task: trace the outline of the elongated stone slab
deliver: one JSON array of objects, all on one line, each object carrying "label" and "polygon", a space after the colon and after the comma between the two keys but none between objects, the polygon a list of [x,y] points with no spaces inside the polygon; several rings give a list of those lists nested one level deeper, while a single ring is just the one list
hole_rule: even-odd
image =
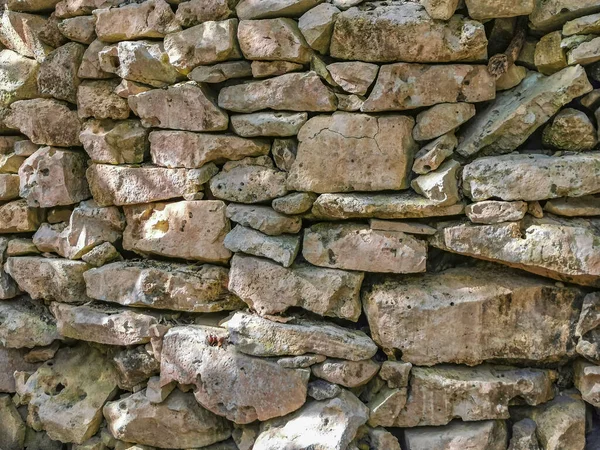
[{"label": "elongated stone slab", "polygon": [[535,0],[534,8],[529,18],[532,28],[541,32],[546,32],[560,29],[567,21],[590,14],[596,13],[600,12],[600,4],[595,0],[578,0],[574,2],[571,0],[553,0],[549,1],[539,0]]},{"label": "elongated stone slab", "polygon": [[[404,431],[406,450],[441,450],[467,448],[471,450],[505,450],[508,437],[508,431],[505,421],[498,420],[469,423],[454,421],[448,425],[441,427],[423,427],[408,429]],[[524,448],[518,447],[510,450],[537,450],[533,448]]]},{"label": "elongated stone slab", "polygon": [[372,285],[363,294],[363,301],[373,339],[384,349],[402,350],[402,360],[420,366],[429,366],[441,363],[476,365],[488,360],[496,359],[513,362],[533,361],[537,363],[563,361],[575,354],[575,339],[573,331],[578,320],[584,293],[579,288],[557,287],[553,282],[540,278],[523,275],[516,271],[481,266],[449,269],[443,272],[394,279],[388,278]]},{"label": "elongated stone slab", "polygon": [[448,22],[432,20],[423,6],[416,3],[406,3],[395,5],[380,6],[370,9],[352,8],[338,15],[331,42],[330,53],[334,58],[372,62],[389,62],[394,61],[417,62],[429,62],[475,61],[487,58],[487,38],[482,24],[458,15],[452,16]]},{"label": "elongated stone slab", "polygon": [[324,0],[241,0],[236,8],[236,13],[240,19],[261,19],[273,17],[298,17]]},{"label": "elongated stone slab", "polygon": [[226,213],[228,218],[237,223],[246,227],[250,227],[268,235],[275,236],[283,234],[296,234],[301,230],[302,224],[302,220],[296,216],[290,216],[277,212],[273,209],[267,206],[230,203],[227,207]]}]

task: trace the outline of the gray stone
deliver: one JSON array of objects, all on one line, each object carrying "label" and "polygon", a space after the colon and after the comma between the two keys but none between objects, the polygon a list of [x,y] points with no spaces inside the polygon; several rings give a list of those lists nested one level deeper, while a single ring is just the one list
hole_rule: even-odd
[{"label": "gray stone", "polygon": [[306,212],[311,209],[312,206],[317,197],[315,193],[298,192],[296,193],[291,193],[285,196],[273,200],[272,205],[274,210],[282,214],[301,214]]},{"label": "gray stone", "polygon": [[370,229],[376,230],[400,232],[409,234],[426,235],[432,235],[436,233],[436,229],[427,225],[415,222],[407,222],[386,220],[374,219],[369,219]]},{"label": "gray stone", "polygon": [[322,355],[312,355],[307,355],[287,357],[284,357],[277,359],[277,363],[281,366],[287,368],[306,368],[318,363],[325,361],[326,357]]},{"label": "gray stone", "polygon": [[230,201],[244,203],[259,203],[286,195],[288,191],[286,187],[286,173],[278,171],[272,168],[256,165],[241,165],[228,170],[224,170],[219,173],[210,180],[210,189],[213,195],[217,198]]},{"label": "gray stone", "polygon": [[278,137],[285,137],[297,135],[300,129],[308,119],[308,113],[271,112],[262,112],[250,114],[236,115],[231,116],[231,125],[234,132],[239,135],[245,137],[271,136]]},{"label": "gray stone", "polygon": [[537,425],[532,419],[523,419],[514,423],[512,429],[512,437],[511,437],[508,450],[540,450],[536,432]]},{"label": "gray stone", "polygon": [[26,296],[22,296],[11,300],[4,300],[0,302],[0,314],[2,326],[0,329],[0,344],[8,348],[30,348],[49,345],[55,340],[60,338],[56,326],[56,322],[44,304]]},{"label": "gray stone", "polygon": [[508,437],[506,422],[497,420],[495,421],[484,421],[471,423],[467,423],[459,421],[453,421],[448,425],[441,427],[422,427],[404,430],[404,434],[406,445],[406,450],[457,450],[465,448],[476,450],[505,450]]},{"label": "gray stone", "polygon": [[350,388],[359,387],[369,382],[379,371],[380,365],[371,360],[355,361],[351,361],[331,359],[326,359],[328,360],[310,367],[314,376],[336,384]]},{"label": "gray stone", "polygon": [[521,201],[507,202],[491,200],[468,204],[465,209],[465,213],[471,222],[485,224],[493,224],[497,223],[522,220],[528,209],[528,203]]},{"label": "gray stone", "polygon": [[322,2],[324,0],[241,0],[236,9],[237,14],[240,19],[261,19],[273,17],[296,17],[300,16],[307,11]]},{"label": "gray stone", "polygon": [[271,208],[266,206],[252,205],[247,205],[231,203],[227,207],[226,214],[229,219],[246,227],[250,227],[268,235],[275,236],[286,233],[293,234],[297,233],[301,230],[302,224],[302,220],[298,217],[291,217],[277,212]]},{"label": "gray stone", "polygon": [[308,396],[318,401],[330,399],[336,397],[340,395],[342,391],[341,387],[335,384],[319,379],[317,379],[308,383]]},{"label": "gray stone", "polygon": [[[189,73],[188,78],[199,83],[201,82],[210,83],[220,83],[229,79],[251,77],[252,75],[251,63],[247,61],[232,61],[220,63],[210,66],[199,66],[195,68]],[[184,6],[195,1],[196,0],[191,0],[180,5],[178,11]]]},{"label": "gray stone", "polygon": [[115,121],[109,120],[88,120],[83,126],[79,137],[86,151],[92,162],[110,164],[141,164],[148,152],[148,130],[142,126],[140,122],[136,120]]},{"label": "gray stone", "polygon": [[304,37],[311,48],[323,54],[327,54],[329,49],[330,42],[336,18],[340,11],[337,7],[328,3],[322,3],[309,10],[299,18],[298,26]]},{"label": "gray stone", "polygon": [[570,217],[583,216],[596,216],[600,215],[600,198],[596,195],[587,195],[589,196],[575,197],[564,197],[556,199],[549,199],[544,206],[544,211],[557,215]]},{"label": "gray stone", "polygon": [[391,361],[384,361],[379,372],[379,377],[387,382],[388,388],[393,389],[404,388],[408,386],[409,382],[410,372],[412,368],[412,364],[398,361]]},{"label": "gray stone", "polygon": [[69,42],[48,54],[44,60],[40,65],[37,81],[40,94],[53,97],[59,100],[64,100],[74,104],[77,103],[77,92],[80,80],[77,74],[85,51],[85,46],[81,44],[73,42]]},{"label": "gray stone", "polygon": [[111,362],[117,371],[119,389],[132,391],[137,387],[145,385],[148,379],[154,375],[159,374],[160,367],[160,363],[155,357],[150,344],[127,348],[118,351],[112,358]]}]

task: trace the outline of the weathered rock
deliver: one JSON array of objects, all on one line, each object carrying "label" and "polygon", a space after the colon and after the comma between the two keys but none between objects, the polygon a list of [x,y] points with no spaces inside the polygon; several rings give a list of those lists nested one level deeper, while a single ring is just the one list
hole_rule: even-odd
[{"label": "weathered rock", "polygon": [[297,135],[300,129],[308,119],[308,113],[268,112],[260,112],[251,114],[235,115],[231,117],[231,125],[234,132],[239,135],[245,137],[270,136],[281,137],[285,137]]},{"label": "weathered rock", "polygon": [[544,211],[557,215],[570,217],[579,216],[595,216],[600,215],[600,205],[598,195],[588,195],[590,196],[574,197],[566,197],[548,200],[544,206]]},{"label": "weathered rock", "polygon": [[41,253],[37,249],[33,243],[32,239],[28,238],[17,238],[9,240],[7,246],[4,240],[0,240],[0,255],[4,250],[7,256],[21,256],[38,254]]},{"label": "weathered rock", "polygon": [[24,448],[26,429],[25,424],[11,398],[9,395],[0,395],[0,414],[3,419],[0,425],[0,444],[4,450],[20,450]]},{"label": "weathered rock", "polygon": [[517,200],[534,201],[562,197],[579,197],[600,191],[600,185],[598,176],[600,172],[600,154],[594,153],[582,153],[582,154],[559,156],[550,156],[534,154],[515,154],[480,158],[463,167],[463,190],[465,195],[476,201],[497,198],[508,201]]},{"label": "weathered rock", "polygon": [[41,40],[41,35],[47,23],[47,19],[41,15],[22,13],[4,9],[0,13],[0,43],[17,53],[25,57],[34,58],[37,62],[42,62],[47,54],[53,49],[48,45]]},{"label": "weathered rock", "polygon": [[275,314],[285,312],[288,308],[297,306],[324,316],[338,317],[354,321],[358,320],[360,313],[359,293],[363,275],[359,273],[349,272],[333,269],[326,269],[299,263],[286,268],[267,260],[237,254],[232,260],[229,285],[229,289],[260,314]]},{"label": "weathered rock", "polygon": [[324,54],[328,52],[335,21],[340,11],[337,7],[328,3],[322,3],[309,10],[301,16],[298,22],[298,26],[305,39],[312,49]]},{"label": "weathered rock", "polygon": [[524,216],[528,209],[527,203],[522,201],[507,202],[488,200],[467,205],[465,209],[465,213],[471,222],[483,224],[492,224],[505,222],[520,221]]},{"label": "weathered rock", "polygon": [[17,155],[13,153],[9,153],[4,155],[0,155],[0,174],[16,174],[21,166],[25,159],[25,158]]},{"label": "weathered rock", "polygon": [[115,7],[125,2],[122,0],[62,0],[57,3],[55,12],[58,18],[64,18],[75,17],[92,14],[93,10],[104,8]]},{"label": "weathered rock", "polygon": [[315,365],[311,367],[313,375],[330,382],[350,388],[361,386],[365,384],[373,378],[379,370],[380,365],[371,360],[352,361],[329,359],[321,363]]},{"label": "weathered rock", "polygon": [[[487,57],[487,42],[483,25],[478,22],[455,15],[448,22],[436,21],[429,17],[424,7],[416,3],[401,3],[397,5],[377,6],[369,11],[353,8],[338,15],[332,38],[330,52],[332,57],[341,59],[374,62],[390,62],[394,61],[423,62],[477,61]],[[453,38],[447,39],[450,34]]]},{"label": "weathered rock", "polygon": [[29,140],[20,140],[15,142],[13,147],[15,155],[27,157],[30,156],[38,150],[39,146],[35,144]]},{"label": "weathered rock", "polygon": [[268,155],[270,148],[270,142],[262,139],[247,139],[238,137],[234,135],[210,134],[205,133],[201,134],[181,131],[152,131],[150,135],[150,141],[152,161],[158,165],[171,168],[179,167],[190,168],[198,168],[209,162],[221,163],[230,160],[239,160],[249,156],[257,156]]},{"label": "weathered rock", "polygon": [[523,419],[513,424],[512,435],[508,450],[540,450],[539,444],[536,435],[536,431],[537,425],[532,419]]},{"label": "weathered rock", "polygon": [[[52,12],[45,23],[43,27],[39,33],[39,37],[40,41],[46,44],[52,48],[57,48],[69,42],[69,40],[63,36],[58,27],[60,20],[56,15],[55,12]],[[41,58],[37,58],[40,63],[43,59]]]},{"label": "weathered rock", "polygon": [[143,127],[139,121],[135,120],[116,121],[108,120],[88,120],[83,126],[79,136],[84,148],[92,162],[110,164],[138,164],[143,162],[145,156],[148,152],[148,146],[147,142],[148,130]]},{"label": "weathered rock", "polygon": [[308,385],[308,396],[318,401],[330,399],[336,397],[340,395],[342,391],[341,387],[337,385],[320,379],[312,380]]},{"label": "weathered rock", "polygon": [[228,170],[224,170],[219,173],[210,180],[210,189],[213,195],[217,198],[230,201],[244,203],[257,203],[283,196],[288,192],[286,186],[286,173],[278,171],[272,168],[256,165],[241,165]]},{"label": "weathered rock", "polygon": [[507,71],[496,80],[496,87],[497,91],[507,90],[512,88],[520,84],[527,75],[527,70],[525,67],[514,64],[507,69]]},{"label": "weathered rock", "polygon": [[49,301],[72,302],[84,302],[89,300],[85,293],[85,285],[82,274],[91,267],[86,264],[78,261],[30,256],[25,257],[9,257],[5,265],[5,270],[18,284],[21,289],[26,292],[34,299],[44,299]]},{"label": "weathered rock", "polygon": [[371,416],[369,424],[373,426],[413,427],[418,426],[445,425],[455,418],[460,418],[465,421],[474,421],[496,419],[505,419],[509,417],[508,407],[512,400],[518,397],[521,402],[531,405],[537,405],[551,400],[554,396],[553,381],[556,376],[555,372],[541,369],[523,369],[505,366],[482,365],[474,368],[459,366],[440,365],[432,368],[413,367],[411,371],[410,391],[405,405],[396,405],[397,400],[392,395],[384,404],[389,402],[390,414]]},{"label": "weathered rock", "polygon": [[386,279],[373,285],[363,293],[363,302],[374,340],[386,350],[397,349],[402,351],[402,360],[421,366],[448,363],[475,365],[487,360],[551,362],[559,362],[573,356],[575,344],[573,332],[583,300],[583,292],[575,288],[557,287],[551,282],[496,267],[467,267],[450,269],[442,272],[401,278],[402,280]]},{"label": "weathered rock", "polygon": [[202,185],[216,172],[216,168],[208,166],[201,169],[171,169],[153,166],[120,166],[104,164],[93,164],[88,169],[86,174],[92,194],[97,203],[102,206],[117,205],[129,205],[164,200],[198,192],[202,190]]},{"label": "weathered rock", "polygon": [[561,150],[572,151],[576,152],[590,150],[594,148],[598,142],[596,129],[591,121],[585,113],[571,108],[566,108],[559,112],[554,118],[552,123],[545,128],[543,134],[543,142],[545,146],[549,146]]},{"label": "weathered rock", "polygon": [[96,303],[78,306],[55,302],[51,304],[51,310],[56,319],[59,332],[63,337],[109,345],[129,346],[150,342],[151,337],[155,336],[152,328],[159,326],[159,318],[158,314],[123,308]]},{"label": "weathered rock", "polygon": [[229,277],[227,268],[209,265],[192,266],[148,260],[137,262],[117,262],[95,269],[90,270],[84,274],[88,295],[92,298],[108,302],[112,302],[127,306],[142,307],[194,312],[212,312],[236,309],[244,304],[238,298],[227,290]]},{"label": "weathered rock", "polygon": [[336,83],[345,91],[353,94],[364,95],[375,80],[379,69],[377,65],[368,63],[358,62],[340,62],[327,65],[327,69]]},{"label": "weathered rock", "polygon": [[175,83],[183,78],[169,61],[169,57],[162,42],[141,40],[143,41],[125,41],[105,48],[99,54],[101,67],[104,71],[117,74],[120,78],[141,83],[155,87],[164,87]]},{"label": "weathered rock", "polygon": [[459,202],[461,198],[459,190],[458,181],[459,171],[461,168],[461,164],[454,160],[448,160],[442,164],[439,168],[424,175],[422,175],[412,180],[411,186],[417,193],[422,195],[428,199],[442,205],[453,205]]},{"label": "weathered rock", "polygon": [[478,0],[466,0],[466,4],[469,14],[473,19],[482,20],[494,18],[512,17],[528,15],[533,12],[535,0],[520,0],[500,1]]},{"label": "weathered rock", "polygon": [[0,342],[4,347],[11,348],[32,348],[38,346],[43,346],[50,345],[55,339],[59,339],[59,335],[56,328],[56,324],[54,319],[46,307],[40,302],[33,300],[26,296],[22,296],[11,300],[4,300],[0,302],[0,323],[3,325],[0,328]]},{"label": "weathered rock", "polygon": [[427,12],[429,16],[433,19],[443,20],[448,21],[454,14],[459,5],[460,1],[458,0],[420,0],[421,5],[423,5]]},{"label": "weathered rock", "polygon": [[87,158],[83,152],[50,147],[42,147],[26,160],[19,169],[20,185],[20,195],[27,200],[28,205],[34,207],[48,207],[73,204],[90,197],[90,192],[85,178],[86,162]]},{"label": "weathered rock", "polygon": [[560,28],[568,21],[586,15],[600,12],[600,7],[595,0],[583,0],[574,3],[568,0],[558,0],[546,1],[536,0],[534,8],[529,18],[531,27],[537,31],[544,32],[555,30]]},{"label": "weathered rock", "polygon": [[[288,178],[288,186],[291,190],[310,191],[318,193],[375,190],[395,190],[408,188],[408,176],[412,165],[413,153],[416,147],[411,135],[414,120],[405,116],[392,116],[378,117],[361,114],[338,112],[330,116],[318,116],[309,120],[300,131],[298,136],[299,142],[298,152]],[[333,149],[328,152],[323,152],[323,148]],[[338,167],[333,172],[330,167]]]},{"label": "weathered rock", "polygon": [[[569,65],[577,65],[575,64],[588,65],[600,60],[600,38],[590,39],[594,36],[587,36],[578,43],[572,48],[567,51],[567,61]],[[569,37],[564,40],[568,42]],[[575,36],[571,37],[575,39]]]},{"label": "weathered rock", "polygon": [[474,116],[476,111],[474,105],[467,103],[445,103],[436,105],[418,115],[416,121],[416,125],[413,131],[413,137],[419,141],[430,140],[439,137],[447,133],[451,132]]},{"label": "weathered rock", "polygon": [[54,9],[57,2],[57,0],[11,0],[5,3],[11,11],[36,12],[42,12],[49,11]]},{"label": "weathered rock", "polygon": [[368,410],[357,397],[347,390],[342,390],[338,396],[321,402],[312,400],[299,410],[291,415],[278,419],[274,419],[262,425],[260,433],[254,445],[253,450],[282,450],[288,448],[312,448],[326,450],[342,449],[347,447],[357,433],[359,427],[365,424],[368,418]]},{"label": "weathered rock", "polygon": [[229,338],[239,351],[256,356],[302,355],[306,353],[315,353],[334,358],[341,358],[353,361],[358,361],[371,358],[376,352],[377,347],[373,341],[362,332],[348,329],[327,322],[302,319],[297,319],[284,323],[275,322],[255,315],[241,312],[237,312],[226,324],[230,334]]},{"label": "weathered rock", "polygon": [[0,234],[31,232],[37,230],[44,219],[44,210],[28,206],[27,201],[23,200],[17,200],[4,204],[0,206]]},{"label": "weathered rock", "polygon": [[79,85],[77,93],[77,109],[79,117],[83,119],[88,117],[92,117],[98,119],[109,119],[120,120],[129,118],[130,111],[127,99],[118,96],[114,91],[119,84],[119,80],[104,80],[92,81],[86,80]]},{"label": "weathered rock", "polygon": [[0,392],[14,393],[16,390],[14,372],[34,372],[39,367],[40,363],[32,363],[25,361],[25,356],[29,350],[27,349],[10,349],[0,345]]},{"label": "weathered rock", "polygon": [[6,201],[13,200],[19,197],[19,188],[20,180],[18,175],[14,174],[0,174],[0,201],[4,202]]},{"label": "weathered rock", "polygon": [[167,34],[180,30],[175,20],[175,15],[168,4],[163,0],[149,0],[141,3],[126,4],[116,8],[97,9],[93,12],[96,17],[96,33],[99,39],[104,42],[114,42],[144,38],[162,38]]},{"label": "weathered rock", "polygon": [[69,42],[48,54],[40,66],[39,72],[37,80],[40,94],[49,96],[72,103],[77,103],[77,92],[80,80],[77,74],[85,51],[85,46],[74,42]]},{"label": "weathered rock", "polygon": [[236,9],[237,14],[240,19],[261,19],[273,17],[295,17],[300,16],[307,11],[322,2],[324,0],[241,0]]},{"label": "weathered rock", "polygon": [[406,450],[456,450],[464,448],[476,450],[502,450],[506,449],[506,443],[508,436],[507,427],[504,421],[497,420],[495,421],[485,421],[470,423],[466,423],[459,421],[453,421],[448,425],[441,427],[422,427],[404,430],[404,434],[406,446]]},{"label": "weathered rock", "polygon": [[600,407],[600,366],[595,365],[579,358],[574,364],[574,382],[575,386],[581,394],[583,400],[595,407]]},{"label": "weathered rock", "polygon": [[255,78],[264,78],[282,75],[291,72],[303,71],[302,70],[304,66],[301,64],[285,61],[252,61],[251,66],[252,76]]},{"label": "weathered rock", "polygon": [[[148,379],[146,390],[144,394],[148,401],[153,404],[159,404],[164,402],[169,396],[177,386],[177,382],[172,382],[168,384],[161,387],[160,384],[160,376],[154,376]],[[197,404],[194,398],[194,403]]]},{"label": "weathered rock", "polygon": [[153,354],[149,344],[134,347],[126,348],[116,353],[111,362],[117,371],[118,377],[118,384],[120,389],[132,391],[137,386],[144,385],[151,376],[159,374],[160,364]]},{"label": "weathered rock", "polygon": [[128,98],[129,105],[135,114],[142,119],[142,124],[148,127],[169,128],[192,131],[221,131],[227,129],[228,123],[228,114],[218,107],[212,93],[205,85],[192,82],[188,82],[171,86],[166,90],[157,89],[141,93]]},{"label": "weathered rock", "polygon": [[439,233],[429,242],[434,246],[452,252],[467,255],[476,258],[494,261],[554,279],[590,286],[598,286],[600,272],[597,224],[595,219],[575,219],[567,220],[556,217],[547,217],[539,219],[526,216],[521,223],[513,222],[490,225],[475,225],[464,223],[453,223],[441,225]]},{"label": "weathered rock", "polygon": [[8,49],[0,50],[0,106],[7,106],[15,101],[29,99],[39,96],[39,92],[37,84],[37,76],[39,72],[39,65],[35,60],[24,57],[13,51]]},{"label": "weathered rock", "polygon": [[584,69],[580,66],[566,68],[555,74],[547,77],[534,73],[529,74],[520,85],[513,89],[499,94],[496,100],[476,117],[465,129],[462,134],[462,139],[456,151],[464,156],[470,156],[482,150],[491,153],[506,153],[515,149],[524,142],[534,131],[546,122],[564,105],[576,98],[592,90]]},{"label": "weathered rock", "polygon": [[462,101],[471,103],[492,100],[496,97],[495,81],[484,65],[431,65],[399,63],[382,66],[379,71],[379,75],[371,93],[362,107],[362,111],[367,112],[402,110],[413,109],[443,103],[453,103]]},{"label": "weathered rock", "polygon": [[25,383],[23,397],[29,404],[28,423],[36,423],[47,432],[51,439],[80,444],[93,436],[99,429],[102,419],[102,405],[116,394],[117,378],[116,373],[108,361],[99,351],[84,345],[70,348],[64,348],[58,351],[54,359],[43,364]]},{"label": "weathered rock", "polygon": [[173,327],[163,338],[161,361],[161,386],[176,380],[180,384],[195,385],[195,397],[202,406],[239,424],[250,423],[257,419],[264,420],[285,415],[299,409],[305,403],[307,384],[310,371],[305,369],[287,369],[270,360],[252,357],[238,352],[234,346],[210,346],[209,336],[226,339],[228,334],[223,329],[204,326]]},{"label": "weathered rock", "polygon": [[58,22],[58,29],[67,39],[84,44],[91,44],[96,39],[95,26],[96,19],[95,16],[81,16],[79,17],[69,18]]},{"label": "weathered rock", "polygon": [[321,223],[305,229],[302,253],[305,259],[312,264],[319,266],[371,272],[400,273],[424,272],[427,255],[427,245],[422,241],[400,232],[373,230],[358,223],[333,224],[327,223]]},{"label": "weathered rock", "polygon": [[95,267],[99,267],[114,261],[120,261],[124,259],[117,250],[112,244],[108,242],[104,242],[89,251],[82,256],[82,260],[90,265]]},{"label": "weathered rock", "polygon": [[38,98],[37,99],[17,101],[11,105],[9,114],[6,119],[6,123],[9,127],[17,129],[28,137],[34,144],[67,147],[80,145],[79,136],[81,124],[76,111],[71,110],[66,104],[55,100]]},{"label": "weathered rock", "polygon": [[[199,83],[203,82],[208,83],[220,83],[229,79],[251,77],[252,75],[252,67],[249,61],[233,61],[229,62],[225,62],[213,65],[214,66],[197,66],[188,76],[188,78]],[[194,1],[195,0],[191,0],[179,6],[178,11],[185,5]]]},{"label": "weathered rock", "polygon": [[242,57],[236,38],[238,23],[237,18],[220,21],[209,21],[176,33],[167,34],[163,43],[170,63],[183,74],[189,73],[195,66],[212,64],[232,59],[238,59]]},{"label": "weathered rock", "polygon": [[[123,240],[123,247],[127,250],[132,250],[142,254],[151,254],[205,262],[226,263],[231,256],[231,252],[224,247],[223,241],[230,228],[229,220],[225,216],[226,205],[221,201],[211,200],[207,201],[182,201],[171,203],[158,203],[138,205],[124,208],[127,222]],[[194,218],[200,218],[203,220],[190,220]]]},{"label": "weathered rock", "polygon": [[370,229],[376,230],[400,232],[411,234],[428,235],[432,235],[436,233],[436,229],[427,225],[415,222],[408,222],[373,219],[369,219]]},{"label": "weathered rock", "polygon": [[78,75],[80,78],[93,79],[105,79],[114,77],[113,73],[105,72],[101,67],[99,58],[99,54],[105,47],[107,44],[97,39],[89,45],[84,54],[78,71]]},{"label": "weathered rock", "polygon": [[250,113],[264,109],[296,111],[311,111],[318,112],[335,111],[337,103],[337,99],[334,93],[324,84],[316,73],[312,72],[290,73],[262,81],[258,81],[226,87],[219,92],[218,103],[221,108],[237,112]]},{"label": "weathered rock", "polygon": [[179,4],[176,11],[176,19],[178,23],[184,27],[191,27],[207,21],[221,21],[229,18],[235,14],[234,7],[238,0],[193,0],[189,1],[185,1]]},{"label": "weathered rock", "polygon": [[237,225],[233,230],[229,232],[225,238],[224,243],[225,247],[233,252],[243,252],[251,255],[268,258],[279,263],[285,267],[289,267],[293,262],[300,248],[300,236],[283,235],[275,236],[270,236],[253,229]]},{"label": "weathered rock", "polygon": [[416,153],[412,170],[418,174],[425,174],[438,168],[448,157],[452,155],[454,150],[458,144],[458,141],[453,132],[450,132],[427,144]]},{"label": "weathered rock", "polygon": [[146,397],[145,392],[139,392],[117,401],[107,403],[103,409],[110,431],[116,438],[140,444],[174,448],[203,447],[231,437],[231,426],[229,422],[200,406],[192,394],[187,394],[175,389],[162,404],[153,404]]},{"label": "weathered rock", "polygon": [[314,193],[298,192],[296,193],[291,193],[285,196],[273,200],[272,205],[273,209],[282,214],[300,214],[309,211],[317,197]]},{"label": "weathered rock", "polygon": [[226,214],[228,218],[244,226],[253,228],[262,232],[268,235],[274,236],[286,233],[294,234],[300,231],[302,224],[301,218],[295,217],[291,217],[281,214],[266,206],[250,205],[245,205],[232,203],[227,206]]}]

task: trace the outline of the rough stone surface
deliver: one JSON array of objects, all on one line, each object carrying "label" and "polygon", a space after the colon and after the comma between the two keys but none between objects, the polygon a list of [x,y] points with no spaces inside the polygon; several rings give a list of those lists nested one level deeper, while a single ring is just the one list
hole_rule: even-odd
[{"label": "rough stone surface", "polygon": [[50,345],[55,339],[59,339],[55,321],[49,311],[41,302],[33,300],[24,295],[11,300],[3,300],[0,304],[0,321],[3,325],[0,329],[0,342],[4,347],[11,348],[32,348],[38,346],[43,346]]},{"label": "rough stone surface", "polygon": [[287,216],[278,212],[266,206],[251,205],[247,205],[231,203],[227,207],[226,213],[228,218],[237,223],[246,227],[250,227],[268,235],[275,236],[280,235],[285,233],[294,234],[299,232],[303,223],[300,218]]},{"label": "rough stone surface", "polygon": [[288,191],[286,185],[286,173],[276,170],[271,167],[250,164],[236,166],[227,170],[226,168],[211,179],[209,184],[212,194],[216,197],[228,201],[244,203],[259,203],[279,197],[284,196]]},{"label": "rough stone surface", "polygon": [[80,80],[77,74],[85,51],[85,46],[74,42],[70,42],[49,53],[41,64],[37,80],[40,94],[73,103],[77,103],[77,90],[80,83]]},{"label": "rough stone surface", "polygon": [[225,247],[233,252],[243,252],[251,255],[268,258],[279,263],[285,267],[289,267],[293,262],[300,248],[300,236],[284,235],[270,236],[253,229],[238,225],[233,230],[229,232],[225,238],[224,243]]},{"label": "rough stone surface", "polygon": [[77,104],[79,117],[83,119],[90,117],[98,119],[109,119],[120,120],[129,118],[130,111],[127,100],[117,95],[114,91],[119,83],[117,80],[107,80],[89,81],[85,80],[79,85],[77,95]]},{"label": "rough stone surface", "polygon": [[4,204],[0,206],[0,234],[29,232],[36,231],[44,219],[44,210],[28,206],[26,200],[16,200]]},{"label": "rough stone surface", "polygon": [[488,200],[467,205],[465,209],[465,213],[471,222],[483,224],[492,224],[506,222],[518,221],[522,219],[527,211],[528,207],[527,203],[522,201],[504,202],[500,201]]},{"label": "rough stone surface", "polygon": [[[248,77],[252,76],[252,70],[250,62],[246,61],[232,61],[220,63],[210,66],[199,66],[193,69],[191,73],[187,75],[190,79],[199,83],[203,82],[208,83],[219,83],[231,79]],[[179,6],[178,11],[187,4],[191,3],[195,0],[188,1]]]},{"label": "rough stone surface", "polygon": [[110,164],[137,164],[142,163],[148,151],[148,146],[147,142],[148,132],[137,120],[114,121],[110,120],[90,120],[85,123],[79,136],[84,148],[92,162]]},{"label": "rough stone surface", "polygon": [[357,361],[350,361],[329,359],[321,363],[314,365],[311,369],[314,376],[323,379],[332,383],[351,388],[357,387],[365,384],[375,376],[379,370],[380,365],[371,360]]},{"label": "rough stone surface", "polygon": [[236,0],[191,0],[179,3],[176,12],[176,21],[182,26],[187,28],[207,21],[218,21],[227,19],[235,13],[235,8]]},{"label": "rough stone surface", "polygon": [[17,12],[4,9],[0,13],[0,44],[1,44],[25,57],[32,58],[41,63],[47,54],[52,50],[51,46],[43,42],[41,38],[42,33],[45,28],[48,21],[44,16],[40,15]]},{"label": "rough stone surface", "polygon": [[315,6],[322,2],[322,0],[241,0],[236,8],[236,13],[240,19],[262,19],[272,17],[294,17],[299,16]]},{"label": "rough stone surface", "polygon": [[460,448],[467,448],[475,450],[503,450],[506,448],[507,432],[507,426],[503,421],[498,420],[494,421],[485,421],[469,423],[454,421],[448,425],[441,427],[422,427],[409,429],[405,430],[404,434],[407,450],[456,450]]},{"label": "rough stone surface", "polygon": [[328,53],[331,38],[336,18],[340,11],[337,7],[328,3],[322,3],[311,9],[301,16],[298,22],[299,28],[310,47],[315,50],[323,54]]},{"label": "rough stone surface", "polygon": [[430,140],[441,136],[449,132],[451,132],[474,116],[476,111],[474,105],[467,103],[460,103],[450,104],[446,103],[436,105],[426,111],[419,114],[416,119],[416,125],[413,131],[413,136],[415,140],[424,141]]},{"label": "rough stone surface", "polygon": [[461,167],[460,163],[454,160],[448,160],[442,164],[439,168],[424,175],[422,175],[412,180],[411,186],[418,194],[422,195],[428,199],[435,202],[439,205],[453,205],[459,202],[461,198],[461,194],[459,190],[458,180]]},{"label": "rough stone surface", "polygon": [[589,14],[600,12],[600,6],[593,0],[584,0],[573,3],[568,0],[558,0],[546,1],[536,0],[534,8],[529,18],[533,29],[542,32],[552,31],[560,28],[569,20]]},{"label": "rough stone surface", "polygon": [[308,113],[268,112],[260,112],[251,114],[235,115],[231,117],[231,126],[235,133],[244,137],[257,137],[262,136],[285,137],[297,135],[300,129],[308,119]]},{"label": "rough stone surface", "polygon": [[5,107],[16,101],[29,99],[37,97],[39,94],[37,83],[37,76],[39,72],[39,64],[34,60],[22,56],[18,53],[8,49],[4,49],[0,51],[0,106]]},{"label": "rough stone surface", "polygon": [[549,199],[544,206],[544,211],[557,215],[570,217],[583,216],[595,216],[600,215],[600,207],[598,195],[588,195],[590,196],[574,197],[564,197],[556,199]]}]

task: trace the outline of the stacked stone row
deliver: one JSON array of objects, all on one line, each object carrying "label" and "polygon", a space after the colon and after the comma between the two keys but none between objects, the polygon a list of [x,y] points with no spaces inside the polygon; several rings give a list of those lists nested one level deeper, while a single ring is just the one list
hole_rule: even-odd
[{"label": "stacked stone row", "polygon": [[[0,450],[208,449],[219,450],[329,449],[334,450],[581,450],[594,447],[600,384],[600,220],[600,153],[596,152],[600,91],[592,86],[600,76],[600,2],[573,5],[571,0],[450,0],[364,3],[360,0],[145,0],[8,0],[0,15],[0,333]],[[517,60],[498,78],[486,66],[487,57],[505,50],[527,17],[527,37]]]}]

